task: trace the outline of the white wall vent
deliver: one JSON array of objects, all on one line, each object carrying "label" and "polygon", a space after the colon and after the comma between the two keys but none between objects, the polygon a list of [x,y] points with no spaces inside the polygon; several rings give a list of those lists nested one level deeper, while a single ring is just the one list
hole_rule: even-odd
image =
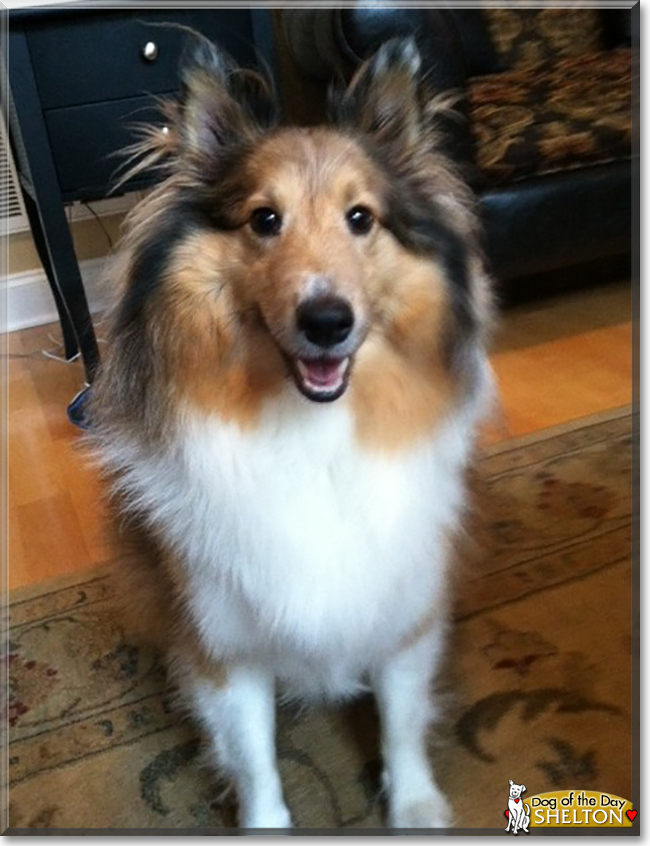
[{"label": "white wall vent", "polygon": [[10,148],[4,117],[0,111],[0,230],[9,233],[28,230],[29,225],[20,188],[17,174]]},{"label": "white wall vent", "polygon": [[[0,234],[10,234],[23,231],[29,231],[30,227],[25,208],[15,164],[9,142],[4,117],[0,111]],[[90,204],[82,202],[66,203],[66,214],[69,223],[111,215],[127,213],[143,195],[142,191],[94,201]]]}]

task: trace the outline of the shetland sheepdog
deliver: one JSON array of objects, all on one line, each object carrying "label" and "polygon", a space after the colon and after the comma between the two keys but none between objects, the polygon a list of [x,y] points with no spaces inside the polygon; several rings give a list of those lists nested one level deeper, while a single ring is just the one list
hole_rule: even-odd
[{"label": "shetland sheepdog", "polygon": [[430,691],[444,648],[449,616],[448,581],[454,543],[465,508],[464,472],[492,389],[485,348],[491,300],[471,211],[472,197],[438,149],[436,102],[424,88],[415,41],[398,39],[385,43],[331,99],[331,122],[319,128],[291,128],[280,123],[271,85],[259,73],[240,69],[214,45],[200,41],[183,71],[181,95],[166,108],[166,126],[148,130],[142,166],[163,168],[161,181],[131,214],[113,267],[112,282],[118,290],[105,358],[93,388],[89,413],[95,450],[110,480],[122,534],[134,539],[139,550],[128,570],[128,589],[139,611],[164,638],[172,677],[209,741],[211,761],[233,781],[242,828],[290,828],[274,747],[275,688],[302,699],[349,697],[370,686],[379,708],[388,826],[400,828],[445,828],[451,824],[448,805],[432,774],[426,748],[426,730],[437,709]]}]

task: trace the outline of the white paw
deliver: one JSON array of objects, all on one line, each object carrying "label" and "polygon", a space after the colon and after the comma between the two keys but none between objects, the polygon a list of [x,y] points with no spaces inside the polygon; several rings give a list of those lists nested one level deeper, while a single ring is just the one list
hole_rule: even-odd
[{"label": "white paw", "polygon": [[389,823],[392,828],[428,828],[445,829],[453,827],[453,816],[447,802],[441,794],[433,793],[425,797],[395,804],[391,809],[389,815]]},{"label": "white paw", "polygon": [[258,810],[254,812],[243,814],[240,824],[241,828],[246,829],[287,829],[292,827],[292,822],[289,810],[284,805],[272,808],[268,808],[264,811]]}]

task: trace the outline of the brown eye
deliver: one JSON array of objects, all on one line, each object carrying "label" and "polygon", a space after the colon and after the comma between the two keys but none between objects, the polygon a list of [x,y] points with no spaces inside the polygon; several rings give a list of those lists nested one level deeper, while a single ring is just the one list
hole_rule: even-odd
[{"label": "brown eye", "polygon": [[268,207],[263,207],[254,210],[250,217],[250,224],[253,231],[258,235],[264,237],[268,237],[278,235],[282,226],[282,219],[279,213],[273,209]]},{"label": "brown eye", "polygon": [[371,211],[367,208],[363,206],[355,206],[347,212],[346,219],[351,232],[356,235],[365,235],[370,231],[374,223],[375,218]]}]

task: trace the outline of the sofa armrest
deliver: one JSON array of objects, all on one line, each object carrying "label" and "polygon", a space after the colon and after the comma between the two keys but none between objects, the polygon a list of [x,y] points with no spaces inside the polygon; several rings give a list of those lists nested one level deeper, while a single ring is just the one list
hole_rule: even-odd
[{"label": "sofa armrest", "polygon": [[281,18],[287,45],[297,70],[308,77],[325,81],[340,78],[349,79],[356,67],[390,37],[415,36],[421,53],[427,82],[433,93],[454,91],[460,94],[451,117],[441,120],[441,129],[446,151],[460,165],[473,162],[473,147],[465,98],[465,84],[468,74],[463,44],[452,14],[444,10],[360,6],[341,9],[291,9],[282,11]]},{"label": "sofa armrest", "polygon": [[375,8],[354,7],[339,10],[337,25],[337,38],[349,61],[357,64],[376,50],[384,41],[397,36],[415,36],[422,56],[431,88],[436,92],[463,88],[467,77],[467,67],[462,43],[452,16],[444,10],[423,9]]},{"label": "sofa armrest", "polygon": [[426,63],[431,86],[434,90],[443,91],[464,86],[467,75],[463,46],[452,15],[444,10],[438,10],[360,7],[343,9],[291,9],[281,11],[282,23],[291,55],[299,70],[311,78],[328,80],[341,75],[348,78],[357,66],[389,38],[403,36],[415,36]]}]

